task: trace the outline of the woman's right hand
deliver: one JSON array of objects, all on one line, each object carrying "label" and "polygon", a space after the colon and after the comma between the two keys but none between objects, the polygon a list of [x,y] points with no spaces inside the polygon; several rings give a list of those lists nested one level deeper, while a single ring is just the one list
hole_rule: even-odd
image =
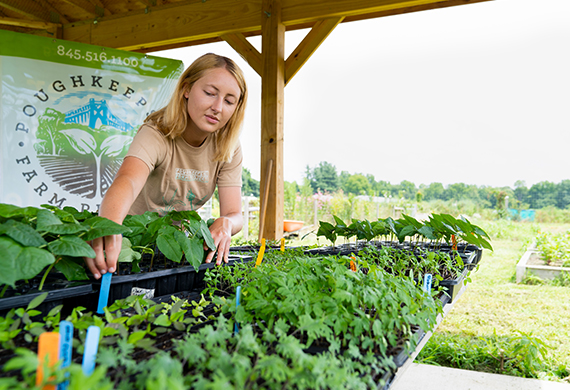
[{"label": "woman's right hand", "polygon": [[[107,191],[100,206],[99,215],[115,222],[121,224],[128,212],[131,206],[143,187],[150,172],[148,166],[141,160],[135,157],[126,156],[112,184]],[[98,279],[104,274],[108,272],[114,273],[117,268],[117,263],[122,244],[122,235],[111,235],[94,239],[90,243],[96,254],[95,259],[85,258],[85,263],[95,278]]]},{"label": "woman's right hand", "polygon": [[122,245],[122,235],[111,235],[94,239],[90,243],[96,254],[96,258],[84,258],[86,264],[89,269],[95,278],[98,279],[107,272],[113,273],[117,268],[117,263]]}]

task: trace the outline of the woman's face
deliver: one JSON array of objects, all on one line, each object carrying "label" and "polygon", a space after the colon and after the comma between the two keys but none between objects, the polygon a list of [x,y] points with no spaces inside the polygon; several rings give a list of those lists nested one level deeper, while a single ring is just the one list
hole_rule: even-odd
[{"label": "woman's face", "polygon": [[206,71],[203,77],[197,80],[189,91],[185,92],[184,96],[188,99],[187,108],[190,119],[189,124],[185,132],[188,137],[201,143],[208,135],[224,127],[235,111],[240,97],[241,92],[238,83],[232,74],[224,68],[215,68]]}]

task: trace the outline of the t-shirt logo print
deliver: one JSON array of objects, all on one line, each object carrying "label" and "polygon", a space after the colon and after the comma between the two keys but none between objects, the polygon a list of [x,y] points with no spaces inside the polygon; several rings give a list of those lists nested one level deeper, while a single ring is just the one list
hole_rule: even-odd
[{"label": "t-shirt logo print", "polygon": [[154,211],[159,213],[162,216],[164,216],[170,211],[176,210],[176,206],[183,206],[185,205],[184,201],[176,199],[176,195],[178,190],[176,189],[173,194],[169,201],[163,195],[162,199],[165,207],[156,209]]},{"label": "t-shirt logo print", "polygon": [[196,182],[209,183],[209,171],[201,171],[193,169],[189,169],[177,168],[176,171],[176,180],[191,182]]},{"label": "t-shirt logo print", "polygon": [[193,193],[191,189],[187,192],[186,198],[190,203],[191,210],[194,211],[198,208],[205,203],[205,198],[207,198],[207,195],[205,196],[197,202],[196,201],[196,206],[198,206],[199,207],[195,207],[194,203],[194,199],[196,199],[196,195]]},{"label": "t-shirt logo print", "polygon": [[132,140],[132,136],[128,135],[133,127],[115,116],[111,111],[105,100],[96,100],[91,98],[86,105],[64,113],[52,108],[46,108],[44,114],[40,116],[34,147],[41,165],[54,182],[70,193],[91,199],[105,194],[120,166],[122,159]]}]

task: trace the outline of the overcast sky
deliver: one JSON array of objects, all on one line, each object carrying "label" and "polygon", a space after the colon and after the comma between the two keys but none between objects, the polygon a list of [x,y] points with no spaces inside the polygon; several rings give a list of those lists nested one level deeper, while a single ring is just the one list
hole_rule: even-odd
[{"label": "overcast sky", "polygon": [[[570,0],[497,0],[488,2],[340,24],[330,35],[285,88],[284,148],[284,180],[302,182],[306,166],[315,167],[322,161],[330,162],[341,172],[372,174],[375,178],[397,184],[404,179],[421,185],[439,181],[445,185],[459,182],[481,186],[513,186],[517,180],[523,180],[528,187],[540,181],[559,182],[570,177]],[[244,153],[244,164],[258,180],[260,169],[260,78],[226,42],[151,53],[157,56],[181,59],[186,67],[202,53],[213,52],[231,57],[243,68],[251,91],[241,140]],[[286,56],[294,49],[309,30],[286,32]],[[261,40],[258,36],[249,40],[259,49]]]}]

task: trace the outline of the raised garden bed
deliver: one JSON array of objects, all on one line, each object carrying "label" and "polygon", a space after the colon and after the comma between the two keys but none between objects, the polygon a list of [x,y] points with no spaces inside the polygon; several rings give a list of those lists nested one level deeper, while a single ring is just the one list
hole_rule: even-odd
[{"label": "raised garden bed", "polygon": [[534,246],[530,246],[522,256],[516,266],[516,282],[521,283],[526,276],[532,275],[540,278],[544,280],[552,280],[558,277],[562,273],[570,273],[570,267],[564,267],[561,265],[547,265],[541,258],[539,251]]}]

